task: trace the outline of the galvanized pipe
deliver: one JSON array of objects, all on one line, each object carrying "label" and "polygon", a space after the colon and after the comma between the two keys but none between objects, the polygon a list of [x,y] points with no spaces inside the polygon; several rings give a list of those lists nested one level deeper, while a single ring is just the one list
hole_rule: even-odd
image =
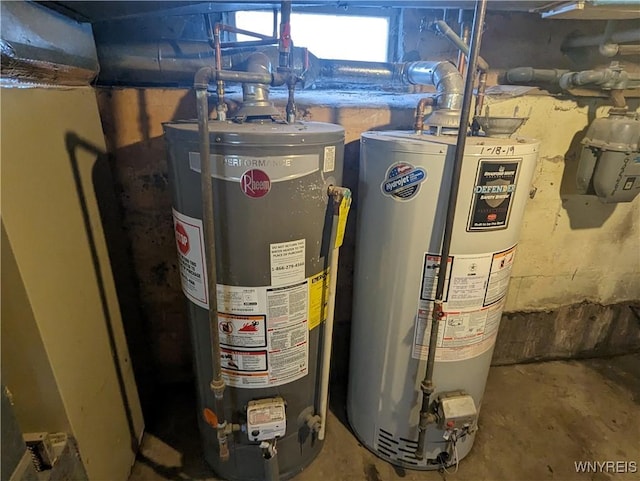
[{"label": "galvanized pipe", "polygon": [[418,459],[422,459],[424,454],[427,425],[435,421],[435,416],[430,412],[431,402],[431,396],[435,390],[433,379],[439,325],[445,314],[443,310],[443,296],[456,207],[467,135],[467,128],[471,112],[471,103],[473,95],[473,87],[479,54],[487,0],[476,0],[470,53],[464,88],[460,125],[457,138],[452,177],[447,206],[439,269],[437,281],[426,368],[424,378],[421,384],[422,398],[420,414],[418,443],[415,455]]},{"label": "galvanized pipe", "polygon": [[436,105],[437,109],[460,110],[462,102],[464,88],[462,78],[456,67],[451,63],[447,61],[417,61],[404,64],[404,77],[405,81],[411,84],[430,85],[434,85],[437,91],[436,98]]},{"label": "galvanized pipe", "polygon": [[212,183],[212,174],[210,158],[210,148],[209,121],[207,90],[209,84],[216,76],[215,70],[211,67],[205,67],[197,71],[194,80],[194,86],[196,93],[199,135],[200,162],[201,167],[202,215],[204,242],[204,253],[207,271],[207,290],[209,302],[208,314],[209,318],[212,360],[212,379],[210,385],[215,401],[215,413],[218,420],[217,430],[219,445],[219,453],[221,460],[225,461],[229,459],[224,406],[224,397],[225,383],[222,376],[220,343],[218,323],[217,296],[217,282],[214,201]]},{"label": "galvanized pipe", "polygon": [[529,67],[519,67],[517,68],[513,68],[507,71],[505,76],[507,83],[513,84],[543,82],[548,83],[557,83],[563,75],[569,72],[569,70],[557,69],[536,69]]},{"label": "galvanized pipe", "polygon": [[[438,32],[440,33],[448,39],[463,53],[468,56],[469,54],[469,48],[465,41],[458,36],[454,30],[450,28],[448,24],[443,20],[439,20],[434,22],[434,24]],[[481,70],[486,72],[489,68],[488,64],[482,57],[478,57],[478,68]]]},{"label": "galvanized pipe", "polygon": [[331,80],[340,83],[354,83],[355,81],[381,83],[393,83],[402,81],[402,68],[403,64],[397,64],[382,62],[349,61],[343,60],[334,60],[320,59],[319,61],[321,78]]},{"label": "galvanized pipe", "polygon": [[275,440],[267,442],[268,446],[263,448],[263,453],[264,477],[265,481],[280,481],[279,465],[277,451],[275,445]]},{"label": "galvanized pipe", "polygon": [[604,44],[605,42],[618,43],[640,43],[640,29],[633,29],[620,32],[615,32],[608,35],[603,34],[591,36],[582,36],[566,39],[562,46],[562,50],[574,48],[598,46]]}]

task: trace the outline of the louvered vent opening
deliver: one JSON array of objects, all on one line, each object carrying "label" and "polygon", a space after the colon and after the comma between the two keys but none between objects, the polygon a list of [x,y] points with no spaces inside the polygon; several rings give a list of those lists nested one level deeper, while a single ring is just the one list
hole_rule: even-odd
[{"label": "louvered vent opening", "polygon": [[403,438],[396,438],[392,433],[379,428],[377,442],[377,451],[384,456],[393,460],[401,461],[410,465],[419,465],[419,461],[414,454],[417,447],[417,440],[411,440]]}]

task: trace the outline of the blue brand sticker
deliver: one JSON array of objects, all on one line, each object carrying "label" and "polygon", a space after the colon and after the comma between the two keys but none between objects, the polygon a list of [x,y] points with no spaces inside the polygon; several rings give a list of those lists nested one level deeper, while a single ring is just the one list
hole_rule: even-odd
[{"label": "blue brand sticker", "polygon": [[408,200],[414,197],[418,193],[421,183],[425,181],[427,177],[427,173],[423,168],[414,166],[405,162],[398,162],[390,167],[387,172],[385,180],[381,184],[382,194],[387,195],[399,200]]}]

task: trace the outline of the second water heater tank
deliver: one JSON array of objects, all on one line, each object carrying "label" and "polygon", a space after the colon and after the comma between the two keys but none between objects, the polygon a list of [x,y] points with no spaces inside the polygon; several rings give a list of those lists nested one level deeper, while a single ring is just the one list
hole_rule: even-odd
[{"label": "second water heater tank", "polygon": [[[415,456],[421,398],[420,384],[424,376],[437,275],[442,271],[440,253],[456,143],[456,136],[421,135],[411,132],[366,132],[361,138],[361,152],[349,387],[347,404],[349,420],[357,436],[365,446],[393,464],[412,469],[435,469],[452,464],[466,455],[473,444],[477,415],[452,451],[444,427],[436,423],[428,426],[423,460]],[[517,246],[524,211],[537,159],[539,143],[535,140],[470,137],[466,143],[449,258],[446,263],[444,309],[446,315],[440,326],[434,369],[435,398],[444,393],[462,392],[471,397],[477,413],[480,407]]]}]

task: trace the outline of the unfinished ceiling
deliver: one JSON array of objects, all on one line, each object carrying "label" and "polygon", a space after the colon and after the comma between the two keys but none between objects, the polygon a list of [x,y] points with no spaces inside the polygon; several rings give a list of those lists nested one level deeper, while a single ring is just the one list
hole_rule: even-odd
[{"label": "unfinished ceiling", "polygon": [[[96,22],[147,15],[182,15],[198,13],[208,13],[278,8],[281,1],[271,0],[261,2],[247,1],[224,1],[218,0],[210,2],[188,1],[163,1],[159,2],[141,1],[69,1],[39,2],[79,21]],[[582,1],[563,2],[535,1],[493,1],[488,4],[488,10],[503,11],[538,12],[550,18],[570,18],[601,19],[638,18],[640,12],[635,3],[623,0],[614,2]],[[370,7],[402,8],[473,9],[474,1],[412,0],[349,0],[325,2],[310,0],[294,0],[294,7],[307,9],[338,7],[344,9]]]}]

